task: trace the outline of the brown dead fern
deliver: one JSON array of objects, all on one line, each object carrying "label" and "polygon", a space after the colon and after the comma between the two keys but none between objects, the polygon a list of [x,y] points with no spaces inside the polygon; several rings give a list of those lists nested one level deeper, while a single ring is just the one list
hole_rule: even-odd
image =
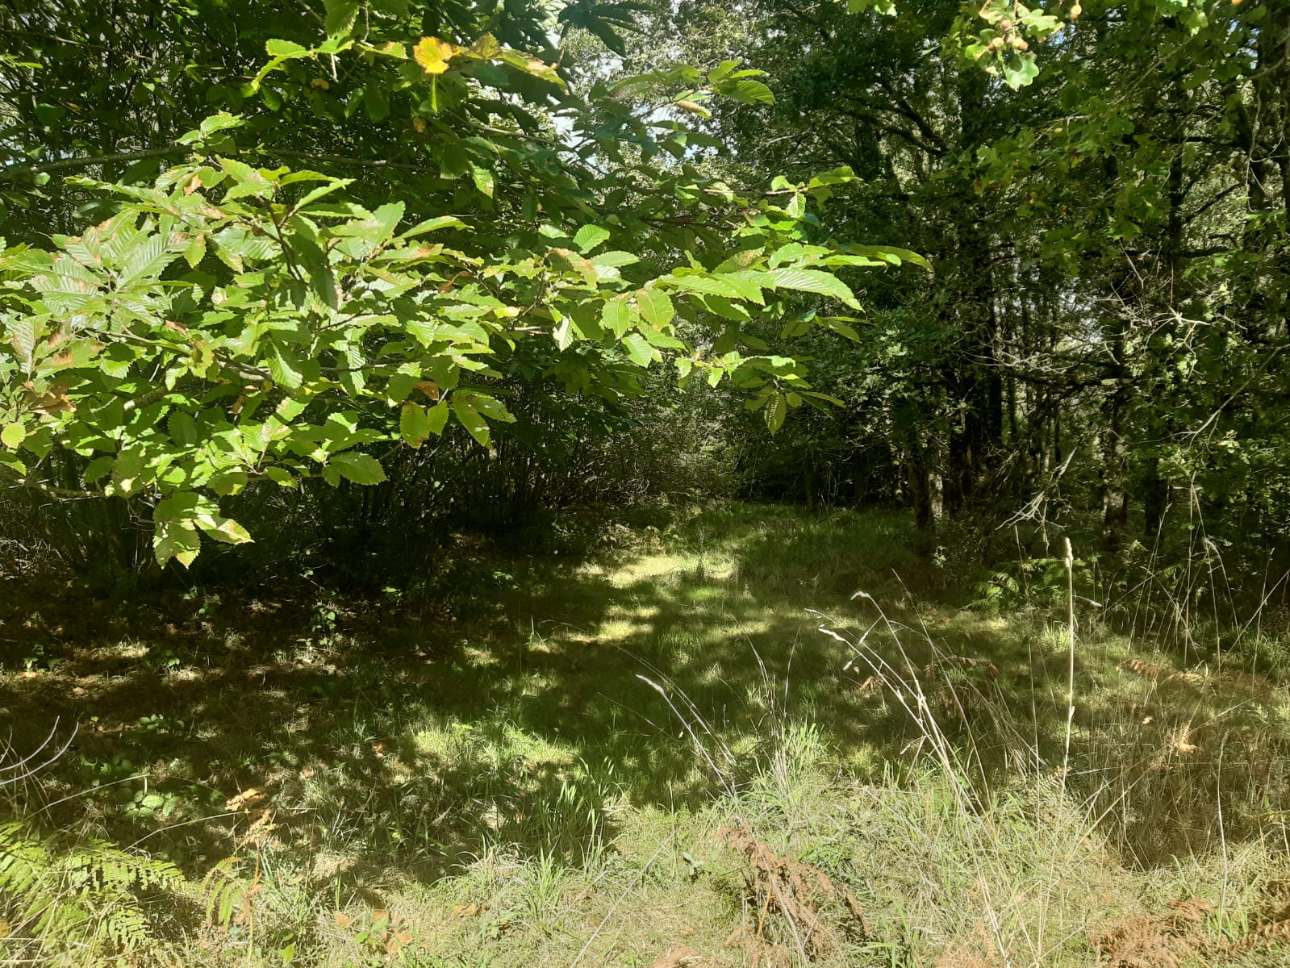
[{"label": "brown dead fern", "polygon": [[819,868],[776,853],[742,824],[721,829],[720,836],[723,842],[741,855],[747,866],[745,881],[749,906],[757,912],[755,924],[738,929],[726,942],[729,947],[735,940],[746,949],[755,948],[759,960],[775,960],[776,949],[785,956],[789,953],[780,944],[772,944],[769,934],[775,919],[782,921],[796,940],[803,955],[814,961],[837,949],[843,934],[826,919],[826,906],[839,902],[863,936],[865,930],[863,912],[850,891],[840,888]]}]

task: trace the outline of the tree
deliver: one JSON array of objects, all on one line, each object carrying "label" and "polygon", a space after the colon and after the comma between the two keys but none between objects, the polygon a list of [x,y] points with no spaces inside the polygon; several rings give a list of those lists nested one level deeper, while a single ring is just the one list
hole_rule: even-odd
[{"label": "tree", "polygon": [[[933,526],[941,510],[1014,507],[1039,491],[1055,496],[1058,477],[1094,483],[1080,501],[1096,505],[1107,543],[1118,547],[1132,511],[1151,536],[1177,487],[1196,488],[1226,506],[1241,502],[1266,524],[1286,521],[1278,472],[1283,437],[1264,413],[1283,413],[1286,276],[1286,19],[1281,6],[1122,0],[1036,11],[992,2],[966,15],[956,4],[901,4],[857,16],[840,5],[679,5],[671,27],[683,40],[682,57],[698,62],[744,55],[770,70],[777,100],[770,107],[721,106],[710,129],[732,145],[731,169],[800,171],[847,164],[857,175],[825,212],[818,236],[898,241],[930,256],[936,276],[873,279],[861,296],[871,312],[851,352],[820,333],[802,334],[801,355],[828,356],[815,372],[823,389],[848,400],[836,437],[861,450],[886,445],[906,467],[906,488],[924,525]],[[654,62],[658,55],[639,49],[632,70]]]},{"label": "tree", "polygon": [[[639,369],[672,356],[683,378],[729,379],[760,405],[773,432],[793,405],[822,403],[790,356],[739,350],[741,326],[753,318],[800,312],[799,297],[859,305],[835,269],[895,265],[913,254],[889,248],[804,244],[814,204],[852,176],[846,169],[796,181],[767,178],[759,191],[739,191],[696,167],[688,153],[711,141],[679,120],[720,96],[753,103],[771,98],[757,74],[728,61],[705,73],[679,66],[571,92],[576,72],[507,44],[485,29],[502,14],[486,6],[437,7],[329,2],[325,23],[265,42],[266,64],[239,84],[208,85],[205,100],[227,104],[171,143],[148,144],[191,109],[191,88],[149,91],[152,123],[109,132],[84,155],[88,137],[73,135],[52,157],[32,138],[15,142],[26,157],[3,176],[43,184],[52,173],[80,172],[34,201],[0,260],[4,468],[14,481],[60,496],[101,495],[129,500],[151,509],[156,560],[192,563],[202,535],[236,544],[251,536],[220,510],[219,500],[262,480],[288,487],[305,477],[367,485],[383,480],[382,447],[418,447],[453,421],[487,448],[494,424],[513,420],[497,387],[503,372],[527,361],[564,390],[610,397],[637,392]],[[230,79],[246,70],[242,43],[187,49],[181,38],[199,24],[185,10],[158,3],[143,19],[142,37],[162,23],[169,38],[151,62],[160,81],[203,70],[197,58],[218,53]],[[92,46],[105,29],[74,5],[28,21],[63,39],[63,17],[78,35],[67,42]],[[99,114],[138,86],[128,69],[89,89]],[[73,223],[79,209],[96,224],[40,241],[39,212]],[[51,483],[51,454],[72,460],[80,482],[71,489]],[[528,9],[501,37],[536,40],[539,21]],[[35,120],[59,96],[29,87],[22,98]],[[136,163],[174,157],[154,178]],[[28,68],[9,56],[10,84]],[[450,38],[421,33],[432,20]],[[310,169],[288,166],[317,152]]]}]

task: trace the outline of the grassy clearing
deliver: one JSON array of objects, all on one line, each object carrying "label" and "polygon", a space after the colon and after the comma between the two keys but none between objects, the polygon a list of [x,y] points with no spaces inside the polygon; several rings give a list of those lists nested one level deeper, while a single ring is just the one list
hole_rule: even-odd
[{"label": "grassy clearing", "polygon": [[[164,595],[129,612],[69,588],[6,590],[0,704],[11,731],[10,756],[71,746],[39,770],[9,769],[4,812],[22,823],[0,834],[7,857],[42,848],[52,858],[96,842],[115,846],[76,866],[32,859],[27,895],[84,902],[75,929],[39,931],[43,913],[18,904],[10,876],[0,950],[7,958],[79,965],[105,959],[192,965],[609,965],[1086,966],[1283,965],[1290,907],[1286,836],[1290,701],[1275,635],[1217,665],[1208,653],[1167,651],[1103,628],[1080,606],[1074,656],[1076,711],[1066,740],[1070,632],[1061,610],[972,611],[971,575],[915,557],[904,520],[882,514],[811,516],[780,508],[729,506],[621,537],[619,550],[588,561],[495,554],[464,535],[450,552],[453,595],[425,600],[392,591],[372,602],[321,594],[311,602]],[[174,865],[174,876],[110,873],[123,857]]]}]

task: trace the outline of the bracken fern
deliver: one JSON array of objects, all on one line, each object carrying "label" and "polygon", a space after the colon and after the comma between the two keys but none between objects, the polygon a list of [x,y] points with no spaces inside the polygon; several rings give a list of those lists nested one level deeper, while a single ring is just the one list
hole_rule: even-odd
[{"label": "bracken fern", "polygon": [[148,896],[177,889],[184,882],[178,869],[171,863],[132,853],[97,839],[80,839],[73,842],[43,835],[22,820],[0,823],[0,951],[5,957],[52,963],[94,963],[160,944],[145,905]]}]

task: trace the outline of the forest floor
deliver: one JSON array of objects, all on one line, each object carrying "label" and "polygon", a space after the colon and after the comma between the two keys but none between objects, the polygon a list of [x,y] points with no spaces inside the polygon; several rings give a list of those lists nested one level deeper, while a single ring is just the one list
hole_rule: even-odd
[{"label": "forest floor", "polygon": [[[1206,647],[1114,632],[1103,607],[1077,600],[1073,651],[1064,596],[970,587],[968,563],[916,557],[904,518],[880,513],[811,515],[787,508],[733,505],[684,516],[670,527],[617,530],[617,546],[586,559],[505,555],[464,534],[451,551],[458,592],[423,605],[392,589],[368,600],[325,593],[308,602],[187,591],[116,605],[64,584],[0,587],[0,715],[10,747],[0,813],[23,821],[0,838],[42,838],[49,855],[98,842],[178,866],[183,876],[151,891],[127,884],[153,935],[128,962],[194,965],[643,966],[933,966],[939,968],[1267,966],[1290,964],[1290,687],[1273,615],[1220,661]],[[0,958],[87,964],[74,946],[14,920],[14,898],[0,927]],[[33,775],[19,781],[13,763],[52,734]],[[90,928],[111,923],[113,904],[91,909]]]}]

